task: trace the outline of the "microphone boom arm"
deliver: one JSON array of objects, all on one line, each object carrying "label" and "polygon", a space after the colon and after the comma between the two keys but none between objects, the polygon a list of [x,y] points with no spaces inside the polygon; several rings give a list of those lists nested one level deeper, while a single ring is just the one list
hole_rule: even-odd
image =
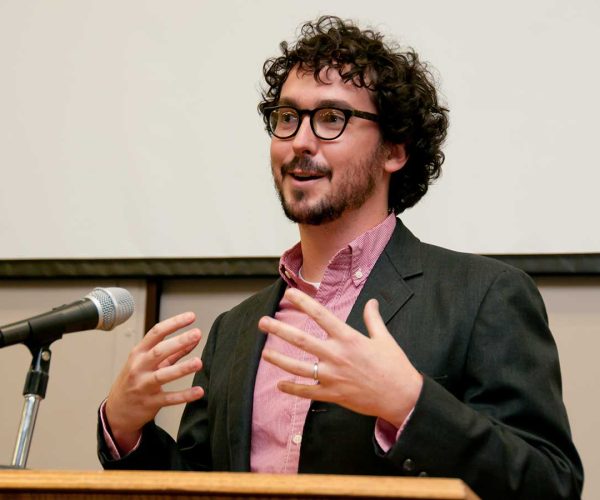
[{"label": "microphone boom arm", "polygon": [[19,343],[23,343],[28,346],[32,354],[37,345],[50,344],[56,340],[62,338],[63,334],[94,329],[98,326],[98,306],[91,300],[82,299],[78,302],[57,307],[48,312],[38,315],[27,320],[15,322],[0,328],[0,348],[5,347]]}]

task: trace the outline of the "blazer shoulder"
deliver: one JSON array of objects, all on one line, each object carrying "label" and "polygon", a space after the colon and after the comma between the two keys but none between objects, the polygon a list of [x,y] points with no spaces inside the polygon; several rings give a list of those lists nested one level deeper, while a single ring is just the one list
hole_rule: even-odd
[{"label": "blazer shoulder", "polygon": [[518,289],[539,301],[537,297],[539,293],[537,286],[533,279],[522,270],[494,258],[451,250],[433,245],[421,243],[421,260],[425,283],[435,284],[451,289],[456,293],[463,293],[473,297],[473,294],[483,297],[491,290],[499,290]]},{"label": "blazer shoulder", "polygon": [[462,283],[466,279],[470,280],[476,277],[478,281],[494,281],[499,275],[514,276],[526,281],[532,280],[521,270],[494,258],[470,253],[460,252],[423,242],[412,233],[399,219],[395,230],[384,252],[389,260],[401,276],[408,278],[422,274],[432,279],[455,280]]},{"label": "blazer shoulder", "polygon": [[492,277],[495,277],[504,273],[529,276],[524,271],[511,265],[494,258],[471,253],[461,252],[426,243],[421,242],[421,256],[424,268],[442,268],[453,273],[474,272]]}]

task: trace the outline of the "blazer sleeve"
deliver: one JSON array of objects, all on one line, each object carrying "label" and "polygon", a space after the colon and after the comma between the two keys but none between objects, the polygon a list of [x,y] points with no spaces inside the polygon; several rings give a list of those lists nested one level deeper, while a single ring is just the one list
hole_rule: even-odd
[{"label": "blazer sleeve", "polygon": [[480,303],[470,336],[459,390],[448,391],[441,383],[425,375],[422,392],[410,420],[398,440],[384,456],[396,466],[399,473],[462,478],[481,498],[580,498],[583,479],[582,465],[572,442],[566,412],[562,401],[560,372],[556,347],[548,327],[544,305],[535,284],[524,272],[505,267],[491,282]]},{"label": "blazer sleeve", "polygon": [[99,418],[97,435],[98,443],[98,456],[102,465],[106,469],[129,470],[211,470],[212,465],[209,434],[209,424],[207,416],[208,386],[213,354],[216,342],[218,325],[223,315],[217,318],[212,327],[202,354],[203,368],[195,375],[193,384],[203,387],[205,394],[200,400],[187,404],[183,414],[177,442],[165,431],[152,421],[144,426],[139,446],[135,450],[118,460],[113,459],[104,440],[102,424]]}]

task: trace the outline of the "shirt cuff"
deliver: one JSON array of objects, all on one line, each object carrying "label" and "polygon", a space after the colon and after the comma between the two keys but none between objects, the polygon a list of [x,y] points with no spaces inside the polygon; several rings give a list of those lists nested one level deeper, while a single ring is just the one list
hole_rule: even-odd
[{"label": "shirt cuff", "polygon": [[126,454],[122,455],[117,446],[111,433],[105,413],[106,398],[102,403],[99,411],[100,419],[103,431],[103,436],[108,449],[112,459],[115,460],[119,460],[128,454],[134,451],[138,448],[141,441],[141,435],[133,448]]},{"label": "shirt cuff", "polygon": [[392,424],[387,421],[380,418],[376,419],[375,434],[375,438],[377,443],[384,453],[387,453],[399,438],[409,421],[414,411],[414,407],[412,409],[404,420],[399,428],[397,428]]}]

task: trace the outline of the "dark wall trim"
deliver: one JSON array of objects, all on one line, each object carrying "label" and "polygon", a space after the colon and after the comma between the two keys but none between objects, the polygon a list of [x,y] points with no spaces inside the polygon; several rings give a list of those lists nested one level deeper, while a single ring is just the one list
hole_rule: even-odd
[{"label": "dark wall trim", "polygon": [[162,290],[162,281],[159,279],[152,278],[147,280],[146,285],[146,301],[144,327],[144,331],[147,332],[160,320],[160,309]]},{"label": "dark wall trim", "polygon": [[[272,257],[262,258],[216,258],[194,259],[98,259],[80,260],[76,259],[54,260],[16,260],[0,261],[0,279],[40,279],[47,278],[60,279],[107,278],[135,278],[150,279],[218,277],[277,277],[278,258]],[[495,255],[490,256],[519,268],[532,275],[600,275],[600,253],[593,254]]]},{"label": "dark wall trim", "polygon": [[530,255],[488,255],[520,269],[522,269],[529,274],[538,276],[549,275],[600,275],[600,254],[552,254]]},{"label": "dark wall trim", "polygon": [[96,259],[84,260],[76,259],[54,260],[20,260],[0,261],[0,278],[22,279],[37,278],[185,278],[212,277],[264,277],[277,276],[278,258],[205,258],[203,259]]}]

